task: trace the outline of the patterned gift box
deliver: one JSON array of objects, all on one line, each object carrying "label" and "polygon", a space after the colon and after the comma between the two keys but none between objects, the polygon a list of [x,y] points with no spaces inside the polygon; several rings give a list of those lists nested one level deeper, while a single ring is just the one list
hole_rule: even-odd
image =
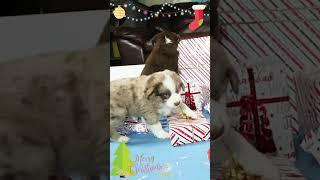
[{"label": "patterned gift box", "polygon": [[[151,132],[147,129],[147,124],[140,119],[134,118],[127,118],[129,119],[125,120],[123,125],[118,128],[118,132],[122,135],[129,135],[133,133],[137,133],[142,134]],[[160,122],[162,126],[164,129],[168,129],[168,123],[166,118],[162,117],[160,120]]]},{"label": "patterned gift box", "polygon": [[304,139],[300,145],[304,151],[312,154],[319,164],[320,166],[320,128],[314,132],[313,129],[306,133]]},{"label": "patterned gift box", "polygon": [[198,114],[200,118],[189,120],[188,120],[175,116],[169,117],[168,119],[169,129],[170,139],[172,146],[178,146],[197,142],[206,141],[210,139],[210,122],[203,117],[202,115]]},{"label": "patterned gift box", "polygon": [[297,104],[299,106],[298,113],[298,123],[299,127],[298,132],[304,134],[320,126],[319,118],[320,112],[319,107],[320,99],[320,87],[317,81],[318,80],[313,78],[317,77],[315,73],[314,75],[313,73],[314,77],[310,74],[306,74],[302,72],[299,72],[295,74],[294,78],[296,90],[296,94]]},{"label": "patterned gift box", "polygon": [[305,152],[311,153],[320,165],[320,104],[320,71],[318,71],[308,74],[301,72],[295,73],[295,83],[297,91],[297,102],[299,106],[299,127],[298,132],[304,135],[304,139],[300,145]]},{"label": "patterned gift box", "polygon": [[148,131],[146,123],[138,121],[140,120],[138,119],[130,119],[132,118],[125,120],[123,125],[118,129],[118,132],[122,135],[128,135],[132,133],[146,133],[150,132]]},{"label": "patterned gift box", "polygon": [[240,79],[239,95],[234,95],[229,87],[227,94],[227,102],[228,112],[234,124],[243,136],[261,152],[264,153],[272,153],[290,159],[294,159],[294,147],[292,134],[293,132],[291,127],[297,118],[297,114],[294,101],[296,97],[289,90],[288,80],[292,77],[286,72],[284,67],[276,63],[261,63],[245,68],[238,68],[238,72]]},{"label": "patterned gift box", "polygon": [[185,84],[185,91],[181,93],[182,99],[183,101],[190,109],[195,110],[199,112],[203,111],[205,107],[207,107],[210,103],[210,89],[207,85],[203,85],[200,83],[196,81],[190,81],[186,83]]}]

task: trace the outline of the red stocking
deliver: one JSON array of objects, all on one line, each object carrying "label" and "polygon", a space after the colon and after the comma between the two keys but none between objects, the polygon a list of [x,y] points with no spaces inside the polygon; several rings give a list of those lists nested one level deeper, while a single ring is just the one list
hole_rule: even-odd
[{"label": "red stocking", "polygon": [[189,29],[193,31],[200,27],[203,23],[203,10],[204,10],[206,6],[204,5],[193,5],[192,7],[195,11],[195,18],[189,25]]}]

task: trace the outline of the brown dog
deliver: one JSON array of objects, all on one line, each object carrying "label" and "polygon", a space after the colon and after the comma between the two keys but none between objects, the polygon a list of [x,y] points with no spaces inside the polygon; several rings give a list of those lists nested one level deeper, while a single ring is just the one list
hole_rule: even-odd
[{"label": "brown dog", "polygon": [[150,41],[152,44],[153,49],[152,50],[145,63],[145,66],[141,74],[142,75],[149,75],[155,72],[157,72],[162,71],[166,69],[179,73],[178,70],[178,59],[179,53],[177,49],[180,40],[180,36],[172,32],[165,31],[167,32],[162,32],[155,35]]}]

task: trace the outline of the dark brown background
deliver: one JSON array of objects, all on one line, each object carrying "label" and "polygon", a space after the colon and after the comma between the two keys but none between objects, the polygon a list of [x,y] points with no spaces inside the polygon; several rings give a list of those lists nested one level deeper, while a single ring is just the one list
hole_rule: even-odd
[{"label": "dark brown background", "polygon": [[106,9],[109,4],[107,3],[110,1],[104,0],[3,0],[2,2],[1,0],[0,12],[0,16],[7,16],[22,15],[31,14],[50,13],[63,12],[78,11],[95,10],[99,10]]}]

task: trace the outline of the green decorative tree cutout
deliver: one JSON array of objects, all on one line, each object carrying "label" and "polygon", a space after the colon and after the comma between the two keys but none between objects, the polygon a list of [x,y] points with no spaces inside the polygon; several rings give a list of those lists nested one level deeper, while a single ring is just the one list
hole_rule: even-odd
[{"label": "green decorative tree cutout", "polygon": [[124,142],[121,142],[115,152],[115,156],[116,156],[112,164],[113,166],[113,168],[111,174],[113,176],[123,176],[127,177],[128,176],[133,176],[137,174],[130,168],[134,165],[134,163],[130,158],[130,151]]}]

